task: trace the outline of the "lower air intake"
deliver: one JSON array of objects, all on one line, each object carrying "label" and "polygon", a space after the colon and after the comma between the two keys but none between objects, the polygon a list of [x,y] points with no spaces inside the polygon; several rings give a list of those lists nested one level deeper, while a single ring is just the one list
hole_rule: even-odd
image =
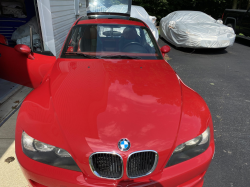
[{"label": "lower air intake", "polygon": [[97,176],[101,178],[114,179],[120,179],[123,175],[123,163],[122,158],[120,155],[112,153],[95,153],[90,156],[89,161],[92,172]]},{"label": "lower air intake", "polygon": [[136,178],[148,175],[152,173],[156,167],[157,165],[158,160],[158,156],[157,152],[153,151],[139,151],[141,152],[136,152],[131,154],[128,159],[127,164],[127,176],[130,178]]}]

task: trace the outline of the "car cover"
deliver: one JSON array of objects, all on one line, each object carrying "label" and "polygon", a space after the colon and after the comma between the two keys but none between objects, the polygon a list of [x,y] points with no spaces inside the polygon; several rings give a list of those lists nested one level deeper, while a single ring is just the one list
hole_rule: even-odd
[{"label": "car cover", "polygon": [[161,19],[160,24],[160,35],[166,40],[178,47],[201,48],[224,48],[230,46],[232,46],[235,40],[235,34],[233,29],[224,25],[219,21],[217,21],[210,16],[202,12],[196,11],[176,11],[172,13]]},{"label": "car cover", "polygon": [[[34,51],[41,51],[41,45],[40,38],[39,34],[34,34],[33,37],[33,47]],[[27,36],[20,39],[17,39],[16,42],[16,44],[22,44],[26,45],[30,47],[30,36]]]},{"label": "car cover", "polygon": [[155,23],[156,19],[157,18],[153,16],[149,16],[149,15],[145,9],[143,7],[139,6],[132,5],[131,10],[131,17],[139,19],[143,21],[148,25],[156,40],[158,41],[159,37],[158,31],[154,23]]},{"label": "car cover", "polygon": [[[157,41],[158,41],[159,37],[158,31],[155,25],[156,17],[152,16],[149,16],[149,15],[145,9],[143,7],[139,6],[132,5],[131,7],[131,11],[130,15],[131,17],[139,19],[146,23],[150,29],[154,36]],[[110,12],[122,12],[123,10],[123,9],[122,5],[114,5],[107,10],[105,11]]]},{"label": "car cover", "polygon": [[20,39],[22,38],[30,35],[30,26],[34,27],[33,28],[33,32],[35,33],[39,33],[39,30],[37,22],[37,18],[35,17],[33,17],[30,21],[23,25],[17,28],[13,33],[11,39],[12,40],[17,41],[15,40]]}]

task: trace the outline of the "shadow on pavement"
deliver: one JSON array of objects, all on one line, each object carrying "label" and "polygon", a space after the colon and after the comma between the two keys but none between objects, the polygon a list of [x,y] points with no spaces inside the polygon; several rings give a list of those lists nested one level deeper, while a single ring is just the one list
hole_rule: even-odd
[{"label": "shadow on pavement", "polygon": [[249,39],[244,38],[236,37],[235,43],[236,43],[250,47],[250,37],[248,37]]}]

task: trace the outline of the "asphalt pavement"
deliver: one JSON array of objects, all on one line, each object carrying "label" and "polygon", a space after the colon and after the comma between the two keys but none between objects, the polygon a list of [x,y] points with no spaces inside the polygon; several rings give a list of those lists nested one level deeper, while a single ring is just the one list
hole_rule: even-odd
[{"label": "asphalt pavement", "polygon": [[201,50],[185,49],[181,48],[177,49],[165,41],[159,40],[159,46],[167,45],[171,46],[171,50],[168,54],[170,58],[168,62],[186,84],[197,92],[203,97],[210,109],[212,115],[215,133],[215,141],[216,145],[215,152],[215,156],[205,177],[204,187],[245,187],[250,186],[250,125],[250,40],[237,38],[233,47],[230,47],[225,50]]}]

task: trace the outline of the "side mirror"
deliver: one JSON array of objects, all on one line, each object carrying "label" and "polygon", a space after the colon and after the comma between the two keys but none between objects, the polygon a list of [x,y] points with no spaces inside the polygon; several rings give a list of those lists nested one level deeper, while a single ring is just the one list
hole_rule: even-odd
[{"label": "side mirror", "polygon": [[216,22],[216,23],[223,24],[223,21],[220,19],[219,18]]},{"label": "side mirror", "polygon": [[14,49],[19,52],[25,54],[27,54],[29,59],[35,60],[33,59],[35,59],[33,55],[31,54],[31,50],[27,45],[21,44],[19,44],[15,46]]},{"label": "side mirror", "polygon": [[8,41],[5,36],[4,36],[0,34],[0,43],[5,44],[3,45],[8,45]]},{"label": "side mirror", "polygon": [[163,56],[164,57],[166,53],[170,52],[171,48],[167,45],[166,45],[161,48],[161,52]]}]

